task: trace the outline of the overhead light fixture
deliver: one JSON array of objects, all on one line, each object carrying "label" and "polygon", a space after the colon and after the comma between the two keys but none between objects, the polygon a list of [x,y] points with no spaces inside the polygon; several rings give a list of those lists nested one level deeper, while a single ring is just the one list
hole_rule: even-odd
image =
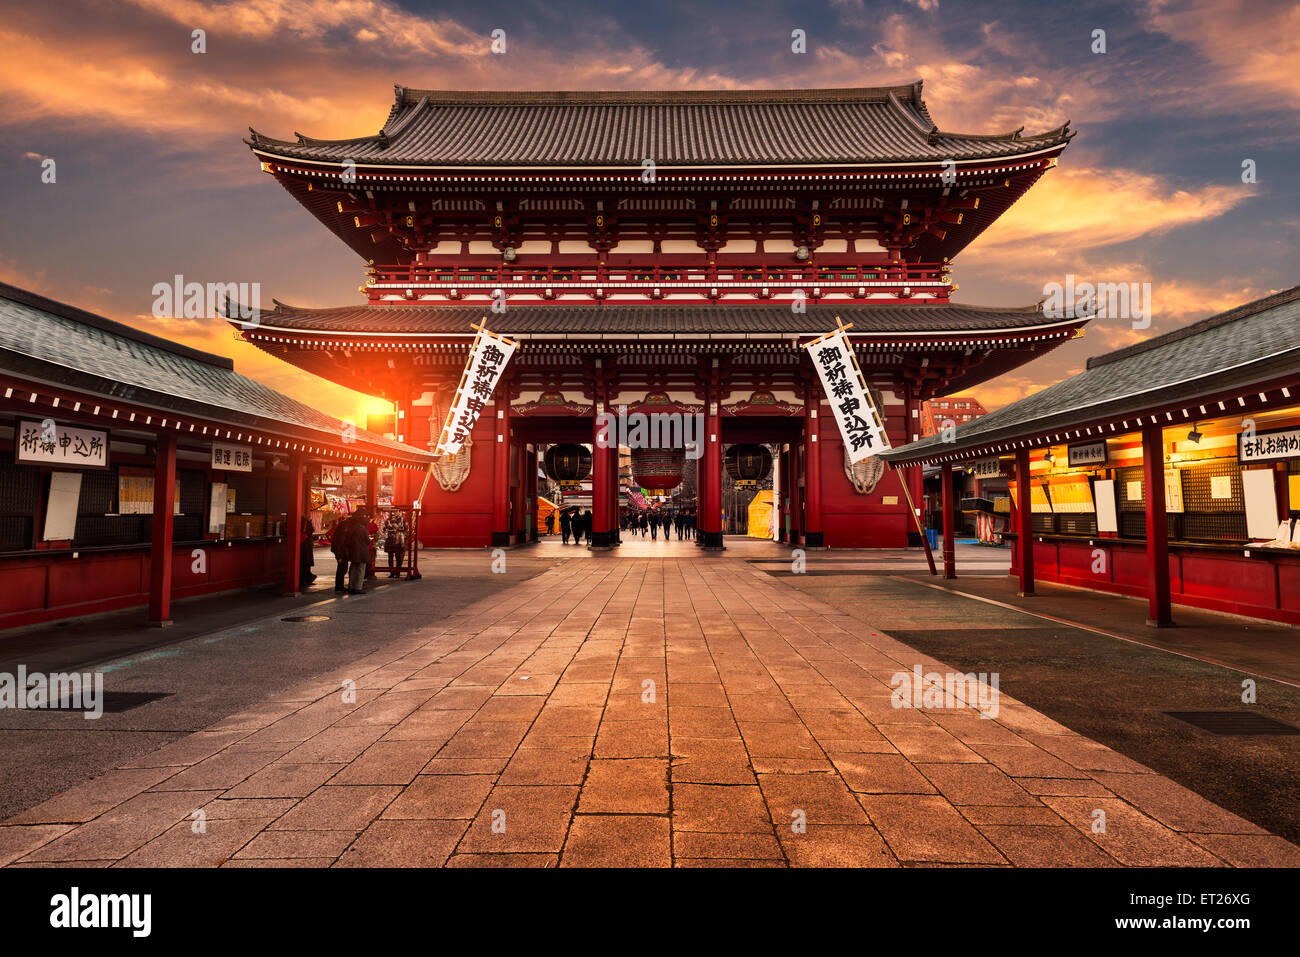
[{"label": "overhead light fixture", "polygon": [[1193,428],[1187,435],[1187,440],[1193,443],[1199,444],[1203,436],[1203,434],[1196,427],[1195,422]]}]

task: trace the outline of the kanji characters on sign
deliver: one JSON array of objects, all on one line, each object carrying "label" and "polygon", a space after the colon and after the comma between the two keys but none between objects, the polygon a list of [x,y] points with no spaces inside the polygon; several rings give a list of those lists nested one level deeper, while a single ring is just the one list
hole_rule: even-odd
[{"label": "kanji characters on sign", "polygon": [[854,464],[890,448],[889,442],[871,398],[863,383],[849,343],[843,329],[807,344],[808,349],[841,432],[850,460]]},{"label": "kanji characters on sign", "polygon": [[434,451],[444,454],[458,453],[490,399],[497,384],[516,347],[513,341],[478,326],[479,331],[472,348],[466,369],[452,403],[442,433]]}]

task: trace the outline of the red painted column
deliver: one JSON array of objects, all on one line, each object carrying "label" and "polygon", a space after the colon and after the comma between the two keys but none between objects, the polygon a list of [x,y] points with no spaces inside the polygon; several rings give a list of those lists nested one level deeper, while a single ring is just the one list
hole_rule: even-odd
[{"label": "red painted column", "polygon": [[1031,597],[1034,593],[1033,539],[1029,449],[1021,449],[1016,452],[1016,472],[1018,535],[1016,544],[1019,579],[1019,595]]},{"label": "red painted column", "polygon": [[608,426],[602,413],[607,412],[605,383],[599,382],[595,390],[593,430],[592,499],[592,548],[608,548],[613,543],[610,528],[610,498],[611,494],[610,467],[611,457],[617,462],[617,437],[613,428]]},{"label": "red painted column", "polygon": [[699,521],[702,534],[700,544],[707,549],[724,549],[721,514],[721,489],[722,457],[721,426],[719,393],[715,387],[708,390],[705,414],[705,425],[703,438],[704,448],[700,463],[703,467],[705,479],[699,495],[702,506],[699,512]]},{"label": "red painted column", "polygon": [[619,515],[620,501],[619,468],[619,459],[618,448],[615,446],[610,449],[609,462],[610,485],[611,491],[609,505],[609,526],[612,544],[619,544],[621,540]]},{"label": "red painted column", "polygon": [[171,625],[170,606],[172,585],[173,547],[177,441],[174,433],[160,433],[157,439],[154,485],[154,495],[151,538],[148,624],[162,628]]},{"label": "red painted column", "polygon": [[819,437],[819,420],[820,394],[815,393],[805,401],[804,433],[806,462],[805,467],[805,518],[806,529],[805,540],[808,547],[824,547],[822,508],[821,469],[821,455]]},{"label": "red painted column", "polygon": [[510,417],[509,400],[504,396],[508,391],[508,383],[501,382],[497,385],[498,395],[494,404],[495,426],[493,451],[492,522],[491,545],[496,547],[510,545],[510,502],[509,435]]},{"label": "red painted column", "polygon": [[286,595],[297,595],[301,587],[300,575],[302,540],[301,528],[303,516],[305,512],[304,503],[305,461],[302,453],[294,453],[290,458],[287,493],[285,551],[285,567],[284,590]]},{"label": "red painted column", "polygon": [[791,546],[803,546],[804,517],[801,458],[799,441],[796,439],[789,444],[788,459],[790,527],[789,542]]},{"label": "red painted column", "polygon": [[526,485],[527,515],[526,541],[535,543],[538,539],[537,520],[539,510],[538,495],[538,453],[536,444],[529,443],[525,450]]},{"label": "red painted column", "polygon": [[[412,505],[411,498],[419,488],[411,489],[412,471],[406,468],[395,466],[393,481],[393,505],[398,506]],[[395,426],[397,440],[406,444],[412,444],[410,435],[411,417],[411,407],[409,397],[403,396],[396,401]]]},{"label": "red painted column", "polygon": [[[366,502],[370,515],[371,521],[378,525],[378,511],[379,465],[370,462],[367,466],[366,479]],[[371,560],[367,563],[366,574],[367,579],[375,578],[375,554],[377,550],[378,542],[372,547]]]},{"label": "red painted column", "polygon": [[1163,429],[1157,424],[1148,424],[1142,428],[1142,447],[1147,549],[1149,617],[1146,624],[1153,627],[1166,627],[1172,625],[1166,506],[1164,476],[1164,456]]},{"label": "red painted column", "polygon": [[953,470],[951,464],[944,464],[941,473],[942,497],[942,525],[944,578],[955,579],[955,512],[956,504],[954,494]]}]

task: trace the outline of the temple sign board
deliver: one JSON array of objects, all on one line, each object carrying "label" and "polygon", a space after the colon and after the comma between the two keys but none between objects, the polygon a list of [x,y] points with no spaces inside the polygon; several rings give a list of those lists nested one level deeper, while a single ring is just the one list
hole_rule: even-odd
[{"label": "temple sign board", "polygon": [[817,372],[841,433],[851,465],[891,448],[877,411],[863,380],[860,368],[846,335],[848,327],[841,324],[833,331],[805,345]]},{"label": "temple sign board", "polygon": [[516,348],[515,341],[488,331],[481,320],[474,328],[477,332],[466,366],[452,402],[440,437],[435,449],[435,454],[452,455],[458,453],[471,432],[482,411],[491,400],[492,394]]}]

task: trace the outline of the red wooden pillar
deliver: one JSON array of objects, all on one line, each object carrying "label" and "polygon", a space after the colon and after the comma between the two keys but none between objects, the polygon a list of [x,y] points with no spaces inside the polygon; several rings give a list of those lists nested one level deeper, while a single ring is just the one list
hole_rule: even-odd
[{"label": "red wooden pillar", "polygon": [[824,546],[822,510],[821,461],[818,414],[820,403],[820,393],[815,393],[805,401],[804,442],[806,460],[805,469],[805,503],[806,525],[805,542],[807,546],[819,548]]},{"label": "red wooden pillar", "polygon": [[610,450],[609,462],[610,486],[611,490],[609,504],[609,526],[612,545],[621,543],[620,524],[620,513],[619,454],[618,446],[614,445]]},{"label": "red wooden pillar", "polygon": [[301,587],[300,577],[302,540],[301,525],[305,513],[304,504],[305,461],[301,452],[290,456],[289,473],[288,477],[285,538],[285,567],[284,590],[286,595],[297,595]]},{"label": "red wooden pillar", "polygon": [[[379,466],[373,462],[366,465],[366,504],[370,517],[370,521],[378,525],[378,506]],[[376,577],[375,567],[376,553],[378,549],[378,543],[372,544],[371,557],[366,569],[366,579],[372,579]]]},{"label": "red wooden pillar", "polygon": [[942,525],[944,578],[955,579],[955,514],[954,478],[951,464],[943,464],[941,474],[942,496]]},{"label": "red wooden pillar", "polygon": [[790,525],[789,542],[791,546],[800,546],[804,544],[803,533],[804,525],[803,478],[801,464],[800,445],[797,439],[789,444],[788,460]]},{"label": "red wooden pillar", "polygon": [[174,433],[160,433],[157,438],[151,542],[148,623],[153,626],[164,627],[171,625],[170,606],[172,585],[174,520],[177,440]]},{"label": "red wooden pillar", "polygon": [[722,456],[721,427],[719,394],[716,387],[709,390],[706,404],[703,455],[699,463],[703,466],[704,479],[699,496],[700,503],[699,520],[701,532],[700,544],[707,549],[722,549],[724,545],[721,515],[721,490]]},{"label": "red wooden pillar", "polygon": [[492,523],[491,543],[493,547],[510,545],[510,448],[509,435],[510,417],[509,400],[504,396],[508,391],[508,383],[502,382],[498,384],[498,397],[494,403],[495,425],[493,456]]},{"label": "red wooden pillar", "polygon": [[1017,559],[1019,578],[1019,596],[1032,596],[1034,592],[1034,579],[1032,513],[1030,473],[1030,454],[1028,449],[1021,449],[1016,452],[1016,472],[1018,535],[1016,542]]},{"label": "red wooden pillar", "polygon": [[610,459],[617,463],[617,437],[606,416],[606,399],[604,383],[598,383],[594,405],[596,416],[593,422],[592,507],[591,548],[609,548],[612,543],[610,524],[610,508],[611,486]]},{"label": "red wooden pillar", "polygon": [[1146,624],[1153,627],[1166,627],[1172,625],[1168,552],[1167,521],[1165,494],[1163,429],[1157,424],[1146,424],[1142,430],[1142,447],[1147,549],[1149,617]]},{"label": "red wooden pillar", "polygon": [[525,465],[527,470],[526,479],[526,486],[527,516],[526,541],[535,543],[538,539],[537,519],[539,511],[538,492],[538,453],[536,444],[530,443],[526,446]]}]

